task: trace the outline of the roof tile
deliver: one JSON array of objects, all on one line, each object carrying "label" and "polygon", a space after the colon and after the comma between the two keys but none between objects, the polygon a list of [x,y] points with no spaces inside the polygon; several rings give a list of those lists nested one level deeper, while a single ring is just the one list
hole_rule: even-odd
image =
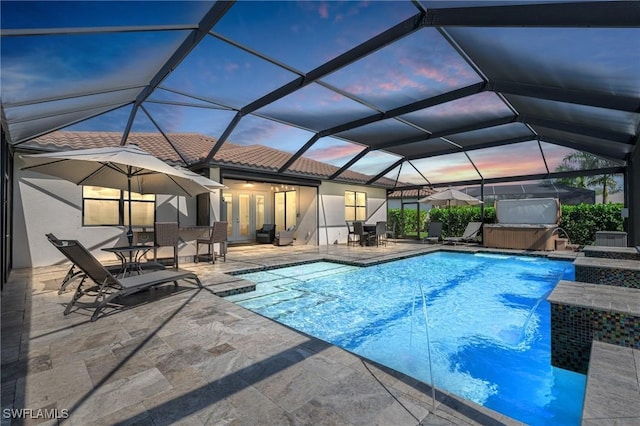
[{"label": "roof tile", "polygon": [[[217,142],[216,138],[196,133],[166,133],[168,140],[159,133],[129,133],[128,143],[136,145],[168,163],[183,165],[203,161]],[[231,165],[275,172],[290,159],[292,154],[272,148],[260,145],[242,145],[225,142],[213,158],[212,165]],[[20,146],[27,148],[55,151],[70,149],[94,148],[120,145],[123,134],[116,132],[55,131],[32,140]],[[326,179],[338,171],[338,167],[300,156],[291,166],[289,170],[293,173]],[[363,184],[370,180],[371,176],[348,170],[339,176],[339,180]],[[392,187],[393,180],[383,178],[377,181]]]}]

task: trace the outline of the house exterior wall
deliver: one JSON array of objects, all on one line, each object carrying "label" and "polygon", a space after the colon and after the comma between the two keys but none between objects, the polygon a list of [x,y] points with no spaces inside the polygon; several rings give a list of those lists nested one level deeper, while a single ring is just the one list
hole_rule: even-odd
[{"label": "house exterior wall", "polygon": [[[126,245],[125,226],[82,226],[82,187],[66,181],[38,173],[20,170],[24,164],[18,155],[15,160],[14,174],[13,239],[13,268],[24,268],[46,266],[66,262],[66,258],[48,241],[45,235],[50,232],[60,239],[78,239],[99,261],[112,262],[116,259],[113,254],[101,250],[102,248]],[[167,195],[156,195],[156,221],[177,221],[176,205],[178,197]],[[180,226],[194,226],[196,222],[196,198],[180,197]],[[184,235],[179,247],[179,257],[194,256],[196,244],[190,241],[192,232]],[[212,212],[211,219],[219,217],[220,191],[216,190],[210,194]],[[158,251],[159,258],[164,255],[163,251]]]},{"label": "house exterior wall", "polygon": [[[61,239],[76,239],[89,249],[96,258],[103,262],[115,262],[114,255],[101,249],[127,244],[125,226],[82,226],[82,187],[63,180],[37,173],[21,170],[24,164],[16,155],[13,189],[15,198],[13,207],[14,233],[12,250],[14,258],[13,268],[39,267],[68,262],[60,252],[48,242],[45,236],[49,232]],[[345,191],[358,191],[367,193],[367,223],[387,220],[386,189],[324,181],[319,187],[299,187],[299,207],[295,244],[323,245],[330,244],[347,244],[344,197]],[[195,226],[197,222],[197,204],[196,197],[189,198],[157,194],[156,199],[156,221],[174,221],[179,220],[181,227]],[[181,232],[179,256],[188,259],[195,254],[196,231]],[[211,221],[221,220],[221,190],[213,190],[210,195]],[[212,167],[210,175],[213,180],[220,180],[219,170]],[[159,257],[169,256],[170,248],[161,248],[158,253]],[[179,204],[179,215],[176,210]]]},{"label": "house exterior wall", "polygon": [[365,192],[367,195],[367,223],[373,223],[387,220],[386,193],[386,189],[333,182],[323,182],[319,189],[319,204],[318,239],[320,245],[337,244],[346,244],[348,233],[345,220],[345,208],[344,195],[345,191],[352,191]]},{"label": "house exterior wall", "polygon": [[318,205],[317,188],[302,186],[299,190],[299,213],[297,226],[295,234],[296,239],[294,244],[318,245]]}]

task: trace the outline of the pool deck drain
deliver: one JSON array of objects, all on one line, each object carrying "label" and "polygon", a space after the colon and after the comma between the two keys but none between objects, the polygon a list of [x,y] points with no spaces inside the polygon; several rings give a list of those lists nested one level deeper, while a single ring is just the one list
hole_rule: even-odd
[{"label": "pool deck drain", "polygon": [[[78,310],[67,316],[61,315],[72,294],[57,295],[57,289],[68,267],[62,266],[13,271],[2,295],[2,409],[46,409],[69,414],[68,424],[214,424],[360,424],[401,425],[520,424],[485,407],[439,391],[434,415],[430,388],[420,382],[253,313],[215,295],[225,291],[242,291],[246,283],[229,272],[316,260],[337,260],[366,264],[438,250],[428,245],[399,243],[390,247],[302,246],[283,247],[265,246],[230,248],[226,263],[181,265],[198,273],[206,287],[200,290],[186,284],[176,287],[169,285],[142,292],[122,300],[126,305],[109,312],[95,323],[89,322],[90,312]],[[477,249],[462,246],[455,250],[472,251]],[[12,424],[11,419],[2,419],[2,425]]]}]

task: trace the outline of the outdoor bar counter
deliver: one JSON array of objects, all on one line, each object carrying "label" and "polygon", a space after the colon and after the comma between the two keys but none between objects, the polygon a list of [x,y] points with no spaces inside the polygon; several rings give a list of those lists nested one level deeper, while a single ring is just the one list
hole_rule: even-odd
[{"label": "outdoor bar counter", "polygon": [[496,201],[496,216],[498,224],[484,224],[483,229],[483,243],[484,247],[530,250],[551,251],[556,249],[557,232],[560,215],[560,205],[558,199],[552,198],[535,198],[531,199],[501,200]]}]

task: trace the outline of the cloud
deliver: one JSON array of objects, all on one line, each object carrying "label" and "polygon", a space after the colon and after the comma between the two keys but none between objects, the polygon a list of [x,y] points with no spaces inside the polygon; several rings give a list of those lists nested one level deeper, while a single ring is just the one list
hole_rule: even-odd
[{"label": "cloud", "polygon": [[321,2],[318,6],[318,13],[323,19],[327,19],[329,16],[328,6],[327,3],[323,2]]},{"label": "cloud", "polygon": [[236,71],[240,68],[238,64],[237,63],[233,63],[229,62],[231,63],[227,63],[225,67],[225,71],[228,73],[232,73]]},{"label": "cloud", "polygon": [[361,151],[365,147],[353,144],[333,146],[326,147],[328,146],[319,147],[315,149],[311,149],[307,152],[306,156],[317,161],[333,164],[338,163],[342,163],[351,158]]}]

